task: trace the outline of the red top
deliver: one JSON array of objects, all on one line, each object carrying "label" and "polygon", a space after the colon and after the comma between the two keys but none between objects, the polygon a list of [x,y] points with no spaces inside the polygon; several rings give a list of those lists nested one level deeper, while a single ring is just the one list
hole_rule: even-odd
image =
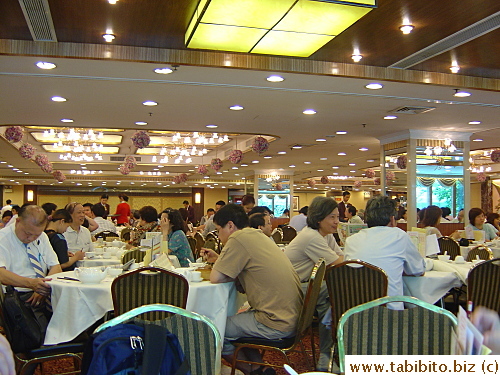
[{"label": "red top", "polygon": [[117,206],[115,215],[121,215],[116,218],[117,222],[117,225],[122,224],[124,224],[128,222],[130,215],[130,208],[129,204],[125,202],[122,202]]}]

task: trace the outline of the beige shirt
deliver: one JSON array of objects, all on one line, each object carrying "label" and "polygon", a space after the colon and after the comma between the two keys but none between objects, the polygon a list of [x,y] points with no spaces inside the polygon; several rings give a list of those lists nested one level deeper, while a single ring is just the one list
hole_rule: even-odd
[{"label": "beige shirt", "polygon": [[270,328],[285,332],[290,332],[295,330],[302,303],[302,293],[298,276],[287,257],[283,253],[272,241],[259,230],[251,228],[245,228],[231,234],[219,257],[214,266],[216,270],[231,278],[238,278],[245,291],[251,308],[256,311],[255,316],[256,320]]}]

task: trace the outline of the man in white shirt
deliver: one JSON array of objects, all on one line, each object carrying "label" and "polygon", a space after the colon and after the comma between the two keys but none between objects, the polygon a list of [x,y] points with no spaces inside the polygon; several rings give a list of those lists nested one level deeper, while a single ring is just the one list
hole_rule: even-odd
[{"label": "man in white shirt", "polygon": [[9,211],[12,209],[12,203],[11,205],[12,201],[9,199],[7,200],[6,201],[6,205],[2,207],[0,214],[0,217],[3,216],[4,212]]},{"label": "man in white shirt", "polygon": [[10,221],[5,224],[4,228],[6,228],[15,224],[18,217],[18,214],[20,210],[20,207],[17,205],[13,205],[12,208],[12,212],[13,216],[11,217]]},{"label": "man in white shirt", "polygon": [[91,216],[95,221],[98,225],[97,229],[91,232],[93,236],[104,231],[108,231],[113,233],[117,233],[116,226],[110,221],[103,218],[105,214],[105,207],[100,203],[91,206]]},{"label": "man in white shirt", "polygon": [[352,206],[348,206],[346,210],[346,218],[348,219],[348,223],[353,224],[364,224],[363,220],[357,214],[357,210],[355,207],[351,205]]},{"label": "man in white shirt", "polygon": [[47,221],[47,215],[41,207],[30,205],[21,210],[15,224],[5,229],[0,232],[0,283],[15,286],[19,293],[21,298],[33,310],[44,334],[51,315],[46,308],[45,299],[51,292],[50,285],[45,282],[52,279],[43,277],[62,272],[57,256],[51,246],[48,238],[44,231]]},{"label": "man in white shirt", "polygon": [[298,232],[307,226],[307,218],[308,206],[304,206],[299,210],[299,214],[292,217],[289,224],[292,227]]},{"label": "man in white shirt", "polygon": [[[403,275],[422,276],[425,272],[425,261],[422,257],[406,232],[397,228],[395,219],[396,213],[396,203],[387,196],[376,196],[368,201],[366,208],[366,220],[369,227],[347,238],[344,251],[345,259],[359,259],[379,267],[385,271],[388,277],[388,296],[403,296]],[[393,304],[392,308],[403,309],[402,304]]]}]

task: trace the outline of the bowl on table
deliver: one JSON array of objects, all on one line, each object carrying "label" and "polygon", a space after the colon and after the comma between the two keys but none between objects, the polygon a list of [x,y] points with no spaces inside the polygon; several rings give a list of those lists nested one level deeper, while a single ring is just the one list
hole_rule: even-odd
[{"label": "bowl on table", "polygon": [[97,253],[95,252],[85,252],[85,257],[88,259],[92,259],[96,257]]},{"label": "bowl on table", "polygon": [[110,268],[112,267],[108,268],[108,275],[114,277],[115,277],[121,274],[123,271],[121,267],[119,268]]},{"label": "bowl on table", "polygon": [[200,267],[195,270],[201,272],[201,276],[203,280],[210,280],[210,274],[212,270],[213,269],[209,266],[203,266],[205,267]]},{"label": "bowl on table", "polygon": [[87,284],[97,284],[101,282],[106,276],[108,271],[108,267],[103,270],[100,268],[75,268],[74,272],[76,276],[82,283]]},{"label": "bowl on table", "polygon": [[440,254],[439,256],[438,254],[438,258],[441,262],[442,261],[448,262],[450,259],[450,255],[446,255]]}]

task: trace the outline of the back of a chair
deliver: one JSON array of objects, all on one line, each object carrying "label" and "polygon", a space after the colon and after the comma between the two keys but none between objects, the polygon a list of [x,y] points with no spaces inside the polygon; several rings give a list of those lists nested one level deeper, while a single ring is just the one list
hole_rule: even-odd
[{"label": "back of a chair", "polygon": [[496,258],[491,260],[479,263],[470,270],[468,275],[467,290],[467,300],[472,302],[474,308],[477,306],[483,306],[498,312],[500,314],[500,258]]},{"label": "back of a chair", "polygon": [[443,236],[438,239],[438,243],[440,250],[440,254],[445,254],[446,251],[448,255],[450,255],[450,260],[454,260],[456,256],[461,255],[460,248],[460,246],[457,241],[450,237],[444,236]]},{"label": "back of a chair", "polygon": [[101,232],[96,234],[95,237],[96,238],[102,238],[105,240],[112,237],[114,238],[118,238],[119,236],[119,235],[113,232],[109,231],[103,231]]},{"label": "back of a chair", "polygon": [[195,238],[191,236],[187,236],[188,242],[192,251],[193,256],[194,257],[192,258],[196,260],[198,257],[198,253],[199,253],[196,248],[197,242]]},{"label": "back of a chair", "polygon": [[293,240],[296,236],[297,235],[297,231],[292,227],[288,225],[281,227],[283,233],[282,237],[282,241],[285,242],[289,242]]},{"label": "back of a chair", "polygon": [[152,304],[139,307],[132,310],[105,323],[96,329],[97,333],[107,328],[133,319],[137,316],[142,315],[147,312],[156,311],[160,311],[171,315],[167,318],[153,322],[166,328],[178,337],[179,342],[188,361],[192,375],[213,375],[220,374],[221,360],[220,362],[221,350],[221,337],[217,328],[211,320],[203,316],[196,313],[187,311],[181,308],[169,305]]},{"label": "back of a chair", "polygon": [[123,229],[122,229],[120,233],[120,236],[121,240],[125,241],[129,241],[131,236],[131,233],[132,229],[127,227]]},{"label": "back of a chair", "polygon": [[388,277],[384,270],[371,264],[358,260],[350,260],[339,264],[327,267],[325,279],[328,289],[329,296],[332,307],[332,333],[334,333],[338,322],[343,313],[351,308],[382,297],[387,296],[388,282]]},{"label": "back of a chair", "polygon": [[489,260],[494,258],[492,251],[487,247],[483,245],[479,245],[470,250],[467,256],[467,262],[471,262],[473,260],[477,259],[477,257],[482,260]]},{"label": "back of a chair", "polygon": [[314,266],[308,283],[308,287],[304,296],[304,302],[299,317],[297,325],[297,330],[296,343],[307,331],[312,323],[322,283],[324,279],[326,268],[325,260],[322,257]]},{"label": "back of a chair", "polygon": [[[345,355],[446,355],[451,354],[452,330],[457,324],[457,318],[450,312],[412,297],[397,296],[381,298],[350,309],[341,318],[338,325],[337,333],[341,373],[344,373],[344,363]],[[393,302],[402,302],[414,304],[416,307],[403,310],[396,310],[390,309],[383,305]]]},{"label": "back of a chair", "polygon": [[281,243],[282,241],[282,232],[277,230],[273,232],[271,237],[272,237],[275,243]]},{"label": "back of a chair", "polygon": [[194,237],[196,240],[196,249],[198,253],[199,253],[202,247],[204,246],[205,240],[203,236],[200,232],[196,232],[194,235]]},{"label": "back of a chair", "polygon": [[[158,303],[171,305],[183,308],[186,306],[189,287],[187,279],[180,275],[161,268],[149,267],[144,267],[121,275],[114,279],[111,289],[115,316],[118,316],[139,306]],[[148,320],[156,320],[164,318],[164,314],[153,312],[145,318]]]},{"label": "back of a chair", "polygon": [[121,259],[122,264],[124,264],[131,260],[131,259],[135,259],[135,262],[138,263],[142,262],[145,256],[146,252],[139,249],[131,249],[131,250],[124,252]]}]

